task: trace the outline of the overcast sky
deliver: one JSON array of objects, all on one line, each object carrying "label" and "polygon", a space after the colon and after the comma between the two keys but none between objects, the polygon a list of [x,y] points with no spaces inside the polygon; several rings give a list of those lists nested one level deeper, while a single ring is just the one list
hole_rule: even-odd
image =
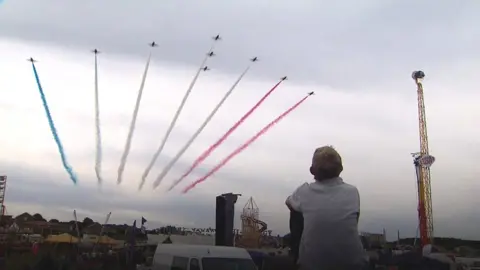
[{"label": "overcast sky", "polygon": [[[327,144],[334,145],[344,158],[344,180],[358,187],[362,198],[361,231],[380,232],[385,227],[391,239],[399,229],[402,236],[414,236],[417,227],[416,186],[411,154],[419,149],[416,103],[416,88],[411,78],[412,70],[422,69],[426,72],[425,92],[431,153],[438,159],[432,169],[433,212],[436,235],[480,239],[478,205],[480,150],[478,61],[480,54],[479,1],[467,0],[458,2],[418,1],[286,1],[282,0],[206,1],[117,1],[5,0],[0,7],[0,174],[8,175],[6,201],[8,213],[40,212],[48,218],[71,219],[74,208],[81,218],[89,216],[100,221],[112,210],[112,222],[128,223],[145,215],[151,227],[161,224],[175,224],[190,227],[214,226],[214,196],[228,191],[244,194],[237,204],[237,215],[251,195],[260,207],[260,216],[276,234],[288,231],[288,213],[283,201],[297,186],[312,179],[307,169],[314,148]],[[140,176],[160,143],[172,117],[197,68],[217,32],[225,38],[216,46],[217,56],[209,60],[210,71],[201,74],[172,135],[142,191],[137,191]],[[310,91],[317,91],[315,95],[215,175],[186,195],[180,195],[180,189],[203,174],[274,118]],[[213,154],[173,192],[164,192],[169,184],[184,171],[193,160],[214,142],[285,74],[290,78]],[[197,140],[177,164],[157,190],[151,188],[153,179],[190,137],[247,65],[252,55],[260,58]],[[154,40],[161,45],[154,51],[123,184],[116,186],[116,174],[149,49],[146,44]],[[99,190],[94,173],[94,92],[93,48],[100,48],[99,71],[105,183]],[[39,60],[37,67],[56,125],[69,159],[80,179],[79,185],[74,186],[63,169],[41,102],[30,64],[24,60],[31,56]]]}]

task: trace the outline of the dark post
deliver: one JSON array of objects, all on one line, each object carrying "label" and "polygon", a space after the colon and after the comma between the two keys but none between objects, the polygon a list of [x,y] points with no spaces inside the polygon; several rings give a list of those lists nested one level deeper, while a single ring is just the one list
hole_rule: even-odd
[{"label": "dark post", "polygon": [[226,201],[224,197],[222,196],[217,196],[216,199],[216,218],[215,239],[215,245],[218,246],[225,246],[225,209]]},{"label": "dark post", "polygon": [[216,222],[215,245],[218,246],[233,246],[234,235],[233,231],[234,227],[234,219],[235,211],[234,207],[239,195],[241,194],[226,193],[216,197]]}]

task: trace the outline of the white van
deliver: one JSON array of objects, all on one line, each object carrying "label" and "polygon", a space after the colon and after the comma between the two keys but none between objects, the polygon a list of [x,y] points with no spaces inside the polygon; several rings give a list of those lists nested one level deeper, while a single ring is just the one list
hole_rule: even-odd
[{"label": "white van", "polygon": [[257,270],[255,265],[249,254],[245,249],[241,248],[217,246],[193,245],[159,244],[156,249],[150,269],[155,270]]}]

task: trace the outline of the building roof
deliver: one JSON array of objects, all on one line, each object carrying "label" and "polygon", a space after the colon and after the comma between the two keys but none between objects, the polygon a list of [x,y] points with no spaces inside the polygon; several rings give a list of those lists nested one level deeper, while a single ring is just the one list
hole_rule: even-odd
[{"label": "building roof", "polygon": [[19,215],[14,218],[16,220],[14,221],[19,221],[23,222],[24,221],[28,221],[33,219],[33,216],[30,214],[26,212],[23,213]]}]

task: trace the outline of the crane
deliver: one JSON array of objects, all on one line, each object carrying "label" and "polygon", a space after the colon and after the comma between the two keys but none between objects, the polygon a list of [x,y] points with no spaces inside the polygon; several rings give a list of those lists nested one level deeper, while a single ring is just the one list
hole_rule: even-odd
[{"label": "crane", "polygon": [[418,198],[418,212],[419,222],[420,238],[422,247],[433,243],[434,235],[431,194],[430,171],[430,166],[434,163],[435,158],[429,154],[428,138],[427,131],[427,125],[425,112],[425,108],[423,86],[423,80],[425,76],[424,71],[415,71],[411,74],[417,87],[418,112],[420,147],[420,152],[412,153],[417,178]]}]

